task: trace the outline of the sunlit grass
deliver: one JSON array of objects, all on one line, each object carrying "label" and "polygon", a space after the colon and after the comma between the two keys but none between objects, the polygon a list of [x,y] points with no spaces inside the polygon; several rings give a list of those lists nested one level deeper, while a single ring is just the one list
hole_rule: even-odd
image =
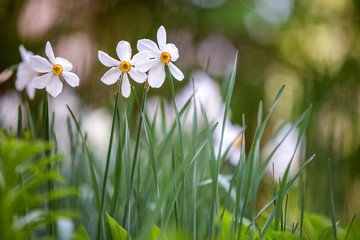
[{"label": "sunlit grass", "polygon": [[[168,112],[162,107],[157,107],[152,119],[146,111],[147,87],[144,88],[141,100],[133,89],[129,101],[119,101],[119,91],[115,92],[113,117],[105,166],[98,163],[103,160],[94,158],[97,149],[88,149],[87,136],[82,130],[80,116],[76,116],[68,105],[70,117],[67,123],[69,136],[71,167],[59,164],[61,158],[55,151],[56,138],[46,100],[43,109],[43,133],[45,142],[31,138],[36,138],[34,125],[31,118],[31,109],[26,107],[28,130],[22,131],[21,106],[19,112],[17,137],[0,132],[0,208],[0,231],[4,239],[36,239],[40,237],[57,237],[61,231],[67,231],[77,239],[270,239],[356,239],[359,234],[358,228],[352,228],[355,216],[346,231],[337,223],[333,208],[332,219],[306,212],[304,201],[305,197],[311,199],[317,196],[305,196],[305,178],[299,179],[316,155],[310,155],[294,176],[289,174],[291,159],[281,179],[274,179],[272,196],[262,208],[257,208],[259,189],[267,167],[276,151],[294,128],[300,129],[293,157],[305,134],[311,114],[312,106],[305,110],[293,124],[285,136],[262,163],[260,159],[262,134],[284,89],[284,85],[279,91],[269,111],[263,109],[263,103],[259,102],[257,126],[253,140],[246,138],[245,115],[242,120],[242,142],[239,162],[233,170],[226,167],[228,149],[222,152],[225,126],[236,77],[237,56],[236,57],[226,93],[224,110],[221,114],[222,123],[209,121],[204,106],[199,113],[195,107],[190,112],[190,106],[196,106],[196,90],[182,108],[178,108],[173,80],[168,70],[167,78],[172,96],[173,112]],[[298,188],[301,196],[301,206],[293,206],[289,197],[289,188]],[[298,210],[300,218],[290,223],[288,213],[290,206]],[[221,129],[220,147],[216,150],[214,146],[214,132],[216,128]],[[64,216],[73,228],[63,229],[58,223]],[[192,125],[187,128],[183,121],[186,115],[192,116]],[[165,116],[175,119],[169,127],[165,125]],[[137,126],[134,136],[129,126]],[[329,181],[331,189],[331,169],[329,161]],[[197,120],[198,114],[203,120],[201,125]],[[131,114],[135,108],[139,116]],[[334,199],[331,192],[332,207]]]}]

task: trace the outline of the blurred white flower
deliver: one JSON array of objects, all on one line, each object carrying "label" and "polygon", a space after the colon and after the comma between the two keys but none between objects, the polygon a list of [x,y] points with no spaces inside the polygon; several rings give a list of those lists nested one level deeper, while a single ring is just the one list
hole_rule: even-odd
[{"label": "blurred white flower", "polygon": [[[55,114],[54,130],[56,135],[58,151],[65,154],[70,154],[70,148],[68,130],[66,122],[68,117],[70,117],[70,113],[66,105],[68,105],[74,113],[76,115],[78,115],[79,111],[80,100],[79,99],[72,89],[64,89],[61,95],[56,98],[52,99],[52,101],[49,101],[49,111],[52,115],[53,111]],[[72,130],[76,133],[76,128],[71,119],[72,126]]]},{"label": "blurred white flower", "polygon": [[38,40],[43,38],[47,32],[60,22],[65,19],[63,6],[62,1],[36,0],[29,0],[27,1],[23,1],[23,6],[19,14],[18,21],[18,31],[21,37],[29,39],[34,39]]},{"label": "blurred white flower", "polygon": [[156,95],[157,96],[150,96],[146,101],[146,114],[147,116],[150,120],[150,122],[155,121],[155,127],[157,132],[162,133],[164,133],[162,131],[166,130],[168,126],[170,126],[175,120],[175,113],[174,108],[172,103],[166,100],[160,96]]},{"label": "blurred white flower", "polygon": [[[211,124],[219,123],[214,132],[214,136],[215,152],[217,153],[220,148],[221,133],[223,125],[223,116],[225,108],[225,104],[222,100],[219,87],[216,82],[209,77],[205,72],[200,71],[193,74],[195,89],[192,82],[189,82],[185,88],[175,97],[180,107],[184,106],[186,102],[195,92],[194,98],[196,102],[197,118],[200,124],[205,124],[205,120],[202,114],[203,109],[209,122]],[[242,140],[242,130],[241,126],[232,124],[228,116],[225,121],[224,134],[221,150],[221,154],[224,154],[228,148],[229,150],[227,158],[232,165],[237,165],[240,157],[241,144]],[[190,105],[185,121],[185,126],[191,126],[193,118],[194,105]]]},{"label": "blurred white flower", "polygon": [[[279,177],[282,177],[285,172],[288,165],[293,155],[294,157],[290,167],[289,176],[293,176],[299,168],[300,162],[303,157],[304,149],[304,144],[300,143],[300,144],[296,150],[295,156],[294,153],[295,149],[298,138],[299,132],[299,128],[294,128],[285,139],[274,154],[271,160],[268,165],[267,170],[271,175],[273,171],[273,163],[274,165],[274,175],[275,181],[278,181]],[[285,136],[292,126],[289,122],[283,126],[263,149],[262,157],[264,161],[274,149],[281,141]]]},{"label": "blurred white flower", "polygon": [[73,87],[79,86],[79,77],[74,73],[70,72],[72,68],[72,64],[67,60],[63,58],[59,57],[55,57],[49,40],[46,45],[46,54],[49,60],[37,55],[30,57],[30,63],[33,68],[38,72],[44,74],[37,77],[32,82],[34,87],[38,89],[42,89],[46,87],[47,92],[54,97],[58,96],[62,92],[63,85],[60,79],[60,76],[63,77],[68,84]]},{"label": "blurred white flower", "polygon": [[[22,103],[21,98],[17,92],[13,91],[6,93],[0,97],[0,122],[2,125],[3,129],[11,128],[14,132],[17,128],[18,118],[18,108],[19,104],[22,105]],[[23,123],[25,123],[25,115],[23,110],[23,114],[22,119],[23,119]],[[24,109],[23,105],[21,109]]]},{"label": "blurred white flower", "polygon": [[206,38],[202,41],[197,50],[196,56],[198,63],[202,66],[205,71],[214,76],[220,77],[223,76],[231,71],[236,54],[236,48],[232,42],[228,39],[222,36],[215,35]]},{"label": "blurred white flower", "polygon": [[30,64],[30,57],[34,56],[34,54],[30,51],[26,50],[24,46],[22,44],[19,48],[20,53],[22,60],[21,64],[19,62],[17,73],[17,77],[15,81],[15,86],[18,91],[22,91],[26,88],[27,95],[28,95],[30,99],[34,99],[35,92],[35,88],[32,84],[32,82],[35,78],[39,76],[38,72],[34,70]]},{"label": "blurred white flower", "polygon": [[[223,154],[229,149],[228,153],[227,154],[227,158],[233,166],[237,165],[240,159],[241,148],[243,139],[242,132],[242,127],[236,124],[232,124],[230,120],[226,119],[224,131],[223,142],[221,152],[221,154]],[[221,131],[222,125],[219,125],[214,134],[215,134],[215,148],[216,152],[218,152],[220,144],[221,136]]]},{"label": "blurred white flower", "polygon": [[60,240],[64,240],[71,239],[73,235],[74,231],[74,224],[72,220],[68,218],[64,218],[62,217],[57,220],[58,234],[58,239]]},{"label": "blurred white flower", "polygon": [[130,96],[131,88],[127,73],[132,79],[138,83],[142,83],[146,81],[147,76],[145,72],[148,70],[145,65],[149,57],[149,51],[142,51],[134,55],[132,59],[131,58],[132,51],[130,44],[126,41],[120,41],[116,47],[116,51],[120,61],[113,58],[104,52],[98,50],[98,57],[101,63],[106,66],[112,68],[106,72],[101,79],[101,81],[108,85],[114,84],[122,76],[121,90],[122,94],[126,98]]},{"label": "blurred white flower", "polygon": [[[54,51],[56,51],[59,56],[62,56],[70,61],[73,65],[73,69],[72,71],[77,73],[82,82],[81,86],[84,86],[84,80],[92,79],[88,75],[92,73],[94,63],[97,62],[97,44],[89,34],[85,32],[72,32],[67,35],[63,35],[59,37],[56,46],[54,46]],[[75,2],[80,2],[79,0]]]},{"label": "blurred white flower", "polygon": [[227,0],[192,0],[193,3],[200,7],[205,8],[215,8],[219,7],[224,4]]},{"label": "blurred white flower", "polygon": [[168,65],[171,73],[174,77],[176,79],[180,81],[184,79],[184,76],[180,69],[179,69],[171,62],[175,62],[179,58],[179,54],[178,49],[174,44],[165,42],[167,37],[165,28],[161,25],[157,32],[157,38],[158,46],[154,41],[147,39],[142,39],[138,41],[137,45],[138,51],[146,51],[146,50],[150,52],[150,59],[147,64],[149,71],[148,81],[150,86],[154,88],[158,88],[161,87],[165,80],[165,65]]},{"label": "blurred white flower", "polygon": [[274,0],[270,1],[264,0],[257,0],[256,3],[256,7],[255,11],[262,19],[271,24],[277,25],[278,24],[286,22],[289,18],[291,14],[293,7],[293,0]]},{"label": "blurred white flower", "polygon": [[[201,115],[202,107],[206,113],[209,122],[216,122],[222,120],[220,116],[224,109],[224,104],[220,93],[220,89],[218,85],[215,81],[211,79],[207,73],[202,71],[198,71],[191,75],[190,79],[194,79],[194,88],[192,81],[187,84],[176,96],[176,101],[179,107],[182,108],[188,100],[195,92],[195,96],[197,111],[197,118],[200,122],[205,118]],[[188,113],[193,113],[192,104]],[[189,121],[192,121],[192,116],[188,117]]]},{"label": "blurred white flower", "polygon": [[87,133],[87,137],[88,143],[90,149],[97,149],[93,152],[98,159],[105,159],[106,156],[109,138],[109,134],[111,130],[111,124],[112,118],[108,111],[104,109],[100,108],[101,109],[96,109],[85,113],[83,117],[83,121],[81,123],[83,131]]}]

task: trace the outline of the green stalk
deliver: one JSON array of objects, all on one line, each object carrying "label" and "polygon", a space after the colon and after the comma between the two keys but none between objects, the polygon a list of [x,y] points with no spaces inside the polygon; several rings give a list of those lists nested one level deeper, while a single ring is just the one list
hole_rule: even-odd
[{"label": "green stalk", "polygon": [[29,104],[27,100],[25,100],[25,104],[26,112],[27,121],[30,131],[32,135],[32,138],[33,140],[37,139],[36,131],[34,126],[30,110],[30,108]]},{"label": "green stalk", "polygon": [[347,238],[353,223],[356,217],[356,214],[355,214],[352,219],[352,221],[351,221],[346,233],[344,240],[348,239]]},{"label": "green stalk", "polygon": [[[181,164],[184,162],[183,138],[182,133],[182,129],[181,125],[179,112],[177,106],[175,98],[175,93],[173,81],[170,71],[169,67],[166,64],[166,71],[167,77],[169,80],[172,95],[172,99],[175,110],[176,117],[177,135],[177,146],[176,150],[178,159]],[[186,202],[186,193],[185,172],[185,164],[183,164],[182,181],[182,207],[183,209],[181,217],[180,215],[181,223],[181,229],[183,229],[184,224],[185,226],[187,209]]]},{"label": "green stalk", "polygon": [[[67,107],[73,119],[77,129],[82,141],[82,144],[83,152],[85,152],[85,155],[88,160],[89,169],[90,173],[92,188],[94,193],[96,206],[98,211],[99,220],[101,223],[103,231],[103,237],[105,240],[105,228],[101,210],[100,197],[99,191],[98,184],[95,172],[93,160],[90,158],[89,151],[86,144],[86,136],[84,136],[80,127],[79,123],[76,118],[74,114],[68,105],[67,106]],[[100,238],[99,234],[100,234],[98,229],[97,238],[98,239]]]},{"label": "green stalk", "polygon": [[[194,165],[193,172],[193,176],[192,181],[193,179],[192,194],[192,213],[193,211],[192,218],[192,223],[193,239],[196,239],[196,213],[197,207],[196,209],[197,195],[197,163],[195,160]],[[197,137],[197,107],[196,98],[194,98],[193,104],[194,108],[193,115],[192,136],[192,145],[193,149],[192,150],[192,154],[194,155],[196,154],[196,150],[195,146]],[[193,92],[195,95],[195,84],[193,80]]]},{"label": "green stalk", "polygon": [[125,166],[126,172],[127,190],[127,194],[125,215],[124,216],[126,220],[127,240],[129,239],[129,238],[131,227],[131,184],[129,172],[130,168],[130,139],[128,123],[127,118],[125,120]]},{"label": "green stalk", "polygon": [[118,144],[117,151],[115,168],[114,185],[114,190],[112,199],[112,203],[110,212],[110,216],[115,217],[115,210],[117,205],[117,201],[119,196],[121,177],[122,161],[122,148],[123,150],[122,133],[121,122],[120,118],[119,111],[117,111],[118,129]]},{"label": "green stalk", "polygon": [[[159,191],[157,175],[157,169],[156,164],[155,153],[154,148],[155,150],[154,142],[152,136],[151,130],[147,122],[146,115],[145,117],[143,105],[141,107],[142,111],[140,116],[144,125],[144,130],[149,149],[149,155],[151,168],[152,170],[155,183],[155,189],[157,199],[159,196]],[[135,102],[136,102],[139,108],[140,108],[140,103],[135,91],[133,90]],[[138,175],[139,179],[138,180],[138,184],[141,182],[140,177],[140,170],[138,171]],[[140,165],[139,163],[138,169],[140,169]]]},{"label": "green stalk", "polygon": [[304,183],[303,189],[302,193],[301,206],[301,212],[300,227],[300,239],[302,239],[303,233],[303,221],[304,217],[305,203],[305,180]]},{"label": "green stalk", "polygon": [[19,138],[21,137],[22,129],[22,111],[20,103],[18,106],[18,118],[17,133],[17,137]]},{"label": "green stalk", "polygon": [[332,186],[332,178],[331,163],[329,158],[328,161],[328,167],[329,181],[330,189],[331,199],[331,203],[332,221],[332,227],[333,235],[334,239],[337,239],[336,222],[335,217],[335,213],[334,200]]},{"label": "green stalk", "polygon": [[[134,150],[133,163],[131,171],[130,185],[130,189],[131,189],[133,182],[135,170],[137,160],[138,150],[140,142],[142,127],[142,123],[143,119],[144,118],[140,117],[139,122],[138,132],[136,142],[135,148]],[[141,114],[143,114],[145,109],[147,92],[147,88],[145,87],[144,87],[143,92],[143,97],[141,105]]]},{"label": "green stalk", "polygon": [[[108,149],[106,162],[105,171],[103,179],[103,183],[101,195],[101,203],[100,201],[101,207],[101,213],[103,216],[104,210],[105,195],[106,189],[108,172],[110,161],[112,145],[114,132],[114,127],[116,119],[117,113],[118,104],[118,100],[120,88],[120,80],[118,80],[117,83],[117,89],[115,95],[115,102],[113,115],[111,131],[110,136]],[[102,217],[100,217],[98,223],[98,235],[99,237],[101,226],[101,221]]]},{"label": "green stalk", "polygon": [[[49,104],[48,106],[49,97],[48,93],[45,93],[44,97],[43,106],[42,120],[43,132],[43,136],[46,142],[50,143],[50,134],[49,113]],[[48,231],[50,236],[53,236],[55,233],[55,223],[51,222],[48,227]],[[53,184],[51,180],[50,180],[47,185],[47,190],[48,196],[51,196]],[[51,212],[53,211],[53,204],[51,200],[49,200],[48,203],[48,211]],[[50,162],[46,170],[50,172],[52,167]],[[46,156],[50,156],[50,152],[48,149],[45,153]]]},{"label": "green stalk", "polygon": [[287,212],[288,198],[288,193],[286,196],[285,210],[284,223],[284,233],[286,230],[286,226]]},{"label": "green stalk", "polygon": [[[133,163],[131,169],[131,174],[130,178],[128,182],[129,192],[128,194],[131,194],[131,190],[134,178],[135,169],[136,165],[140,141],[142,128],[142,122],[143,118],[141,116],[139,120],[138,132],[134,151],[133,159]],[[130,219],[130,210],[129,206],[130,202],[130,196],[128,196],[128,200],[126,204],[124,217],[123,219],[123,223],[125,226],[127,214],[128,216],[129,214],[128,219]],[[143,96],[141,106],[141,114],[144,113],[146,102],[147,90],[146,85],[143,90]],[[129,165],[126,172],[129,173],[130,165]],[[124,143],[127,144],[127,142]],[[130,156],[131,155],[127,156],[130,157]]]}]

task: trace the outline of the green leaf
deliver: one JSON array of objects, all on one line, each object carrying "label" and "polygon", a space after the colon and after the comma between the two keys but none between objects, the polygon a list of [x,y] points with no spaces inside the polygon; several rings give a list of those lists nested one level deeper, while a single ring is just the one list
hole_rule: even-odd
[{"label": "green leaf", "polygon": [[19,139],[21,137],[22,129],[22,109],[20,103],[18,106],[18,120],[17,131],[17,135]]},{"label": "green leaf", "polygon": [[336,227],[335,214],[334,199],[332,187],[332,180],[331,163],[329,158],[328,160],[328,168],[329,180],[331,203],[332,220],[332,224],[333,236],[336,240],[337,236]]},{"label": "green leaf", "polygon": [[82,224],[77,228],[77,229],[75,233],[74,234],[73,239],[76,240],[90,240],[90,238],[87,232]]},{"label": "green leaf", "polygon": [[278,232],[274,232],[272,233],[273,237],[273,240],[296,240],[300,239],[299,237],[290,233]]},{"label": "green leaf", "polygon": [[[160,232],[160,230],[154,223],[149,234],[147,240],[157,240],[159,238]],[[166,235],[162,238],[166,240],[168,239]]]},{"label": "green leaf", "polygon": [[[113,218],[106,213],[106,217],[107,217],[110,228],[112,235],[113,240],[126,240],[127,238],[127,234],[128,234],[126,230],[119,225]],[[128,238],[131,239],[131,237]]]}]

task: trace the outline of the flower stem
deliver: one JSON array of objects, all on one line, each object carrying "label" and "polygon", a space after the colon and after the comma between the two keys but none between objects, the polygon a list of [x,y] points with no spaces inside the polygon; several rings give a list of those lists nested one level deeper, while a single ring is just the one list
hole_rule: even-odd
[{"label": "flower stem", "polygon": [[[130,194],[133,182],[134,178],[135,169],[137,160],[138,151],[140,142],[142,127],[142,117],[140,117],[139,122],[138,132],[135,146],[133,158],[133,163],[131,169],[131,173],[129,186],[128,188],[130,191],[128,194]],[[123,224],[124,226],[127,220],[128,222],[128,226],[130,226],[129,222],[130,216],[129,217],[130,213],[129,202],[126,203],[124,218],[123,216]],[[141,106],[141,114],[143,114],[145,109],[147,92],[148,88],[147,89],[146,84],[143,90],[143,96]],[[132,90],[134,94],[136,94],[134,90]],[[129,233],[130,230],[131,229],[127,229]],[[127,197],[130,198],[130,196]]]},{"label": "flower stem", "polygon": [[169,79],[171,91],[172,93],[172,98],[176,116],[177,136],[177,146],[176,146],[178,161],[183,165],[182,174],[182,204],[183,212],[179,211],[180,213],[180,221],[181,219],[180,225],[181,229],[184,227],[187,220],[187,216],[186,215],[188,211],[187,212],[186,198],[187,200],[186,193],[185,172],[186,171],[184,162],[184,155],[183,142],[182,129],[181,125],[179,112],[177,106],[175,98],[175,93],[173,81],[168,65],[166,65],[166,71],[168,80]]},{"label": "flower stem", "polygon": [[103,183],[101,197],[101,211],[102,213],[98,223],[98,230],[100,230],[101,222],[103,217],[104,209],[105,196],[107,181],[108,172],[109,168],[111,153],[113,139],[114,131],[114,127],[116,119],[117,114],[118,102],[119,90],[118,92],[120,81],[120,79],[117,84],[118,85],[117,88],[115,95],[115,100],[114,111],[113,115],[111,131],[110,136],[108,149],[106,162],[105,171],[103,179]]},{"label": "flower stem", "polygon": [[[139,145],[141,136],[142,124],[142,117],[140,117],[139,122],[138,132],[136,142],[134,153],[133,162],[131,173],[130,184],[130,189],[132,186],[134,175],[136,164],[138,152]],[[141,114],[145,113],[144,112],[146,102],[147,90],[148,89],[144,88],[143,93],[143,95],[141,107]]]},{"label": "flower stem", "polygon": [[[42,122],[43,124],[43,136],[46,142],[50,143],[50,133],[49,112],[49,96],[47,92],[44,97],[43,108]],[[54,224],[51,219],[50,222],[48,226],[48,231],[50,236],[54,236],[56,233],[55,224]],[[49,180],[47,186],[47,191],[48,197],[50,197],[52,193],[53,189],[53,181]],[[48,206],[47,204],[48,210],[48,214],[51,215],[53,210],[53,202],[50,200],[48,200]],[[52,170],[51,161],[47,167],[47,171],[51,171]],[[45,152],[45,156],[50,157],[51,151],[50,153],[50,149]]]}]

